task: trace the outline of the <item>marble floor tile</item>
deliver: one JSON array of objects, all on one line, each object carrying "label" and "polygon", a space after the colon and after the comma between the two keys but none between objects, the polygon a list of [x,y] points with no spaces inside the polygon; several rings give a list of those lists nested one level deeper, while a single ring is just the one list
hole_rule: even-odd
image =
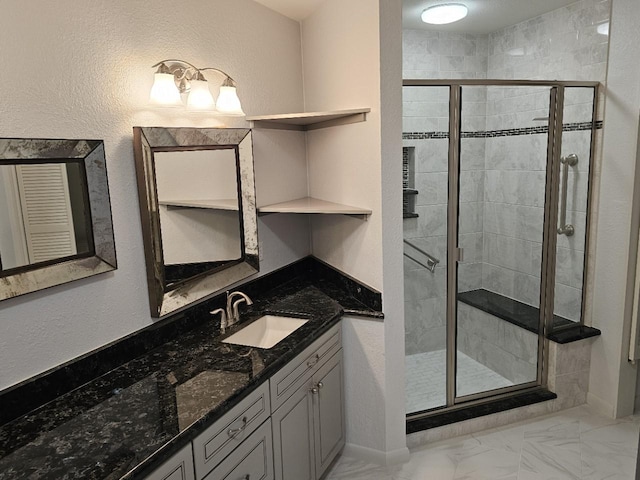
[{"label": "marble floor tile", "polygon": [[549,480],[581,480],[581,459],[580,452],[572,449],[562,448],[557,448],[549,444],[525,441],[521,452],[520,469],[519,479],[524,480],[539,478],[545,478]]},{"label": "marble floor tile", "polygon": [[403,465],[391,467],[381,467],[345,457],[339,458],[327,476],[326,480],[536,480],[634,480],[640,421],[640,417],[634,416],[621,419],[612,419],[599,415],[587,406],[581,406],[536,419],[522,421],[509,425],[422,446],[411,451],[410,460]]},{"label": "marble floor tile", "polygon": [[580,444],[579,421],[575,421],[555,424],[550,426],[542,425],[538,428],[525,429],[524,436],[524,441],[534,444],[538,444],[543,446],[561,450],[568,449],[575,453],[580,453]]},{"label": "marble floor tile", "polygon": [[399,472],[402,470],[402,466],[390,467],[385,467],[369,464],[362,461],[347,457],[341,457],[334,465],[325,480],[410,480],[410,477],[400,476]]}]

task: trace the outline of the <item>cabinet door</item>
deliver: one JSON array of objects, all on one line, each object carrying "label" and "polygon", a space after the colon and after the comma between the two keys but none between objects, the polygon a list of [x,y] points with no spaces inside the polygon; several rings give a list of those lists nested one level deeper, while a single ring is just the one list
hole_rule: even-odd
[{"label": "cabinet door", "polygon": [[343,372],[342,349],[323,365],[314,376],[311,396],[313,403],[314,425],[315,462],[316,478],[321,476],[342,448],[345,442],[344,402],[343,395]]},{"label": "cabinet door", "polygon": [[201,479],[233,451],[255,430],[268,418],[270,413],[269,398],[269,384],[265,383],[241,401],[221,418],[194,439],[193,444],[196,476],[197,480]]},{"label": "cabinet door", "polygon": [[269,419],[255,431],[235,450],[210,473],[206,476],[204,480],[273,480],[273,458],[271,424]]},{"label": "cabinet door", "polygon": [[270,382],[272,411],[276,411],[284,402],[300,388],[308,383],[312,376],[321,364],[331,358],[337,351],[341,349],[341,325],[337,324],[271,377]]},{"label": "cabinet door", "polygon": [[190,443],[152,473],[145,478],[145,480],[195,480],[193,461],[192,445]]},{"label": "cabinet door", "polygon": [[274,456],[275,476],[276,480],[315,480],[314,471],[313,422],[312,401],[310,390],[310,381],[304,384],[276,411],[272,415],[274,446]]}]

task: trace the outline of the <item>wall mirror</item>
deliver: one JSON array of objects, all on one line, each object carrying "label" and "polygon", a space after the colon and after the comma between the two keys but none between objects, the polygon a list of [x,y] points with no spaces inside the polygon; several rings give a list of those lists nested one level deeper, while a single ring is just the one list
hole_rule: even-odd
[{"label": "wall mirror", "polygon": [[251,131],[247,129],[134,127],[134,144],[151,313],[153,317],[160,317],[176,311],[223,290],[232,284],[259,271],[256,205]]},{"label": "wall mirror", "polygon": [[117,266],[103,141],[93,140],[14,139],[0,139],[0,300],[13,297],[115,269]]}]

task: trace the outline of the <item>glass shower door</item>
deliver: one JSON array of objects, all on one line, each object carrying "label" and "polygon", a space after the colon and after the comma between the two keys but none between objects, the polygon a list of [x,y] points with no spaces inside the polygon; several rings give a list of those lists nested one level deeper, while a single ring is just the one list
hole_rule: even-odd
[{"label": "glass shower door", "polygon": [[460,143],[457,217],[457,248],[451,254],[458,254],[455,300],[456,320],[451,332],[456,339],[450,359],[455,363],[455,401],[465,401],[530,383],[534,385],[538,378],[539,346],[541,342],[541,279],[544,271],[542,258],[545,215],[545,199],[549,150],[550,103],[555,99],[553,88],[544,86],[494,86],[461,86]]},{"label": "glass shower door", "polygon": [[564,93],[562,147],[560,161],[556,256],[553,329],[557,330],[571,327],[583,320],[583,306],[586,251],[588,251],[588,237],[587,226],[591,158],[595,133],[594,125],[596,100],[596,89],[592,87],[566,87]]},{"label": "glass shower door", "polygon": [[405,294],[406,412],[410,414],[447,406],[446,348],[447,344],[446,289],[447,216],[449,97],[449,87],[405,87],[403,89],[403,201],[403,241]]}]

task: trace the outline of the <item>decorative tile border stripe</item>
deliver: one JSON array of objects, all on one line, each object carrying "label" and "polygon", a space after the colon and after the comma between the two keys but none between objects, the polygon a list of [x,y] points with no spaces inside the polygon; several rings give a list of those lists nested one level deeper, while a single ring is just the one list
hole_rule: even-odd
[{"label": "decorative tile border stripe", "polygon": [[[461,138],[492,138],[497,137],[542,134],[548,133],[548,125],[541,126],[511,129],[507,129],[487,131],[465,132],[461,132]],[[435,131],[431,132],[403,132],[403,140],[441,139],[445,139],[449,138],[448,132],[442,131]],[[567,123],[563,125],[563,131],[567,132],[574,131],[585,131],[590,130],[592,126],[592,122],[577,122],[573,123]],[[603,129],[603,121],[596,121],[596,129]]]}]

